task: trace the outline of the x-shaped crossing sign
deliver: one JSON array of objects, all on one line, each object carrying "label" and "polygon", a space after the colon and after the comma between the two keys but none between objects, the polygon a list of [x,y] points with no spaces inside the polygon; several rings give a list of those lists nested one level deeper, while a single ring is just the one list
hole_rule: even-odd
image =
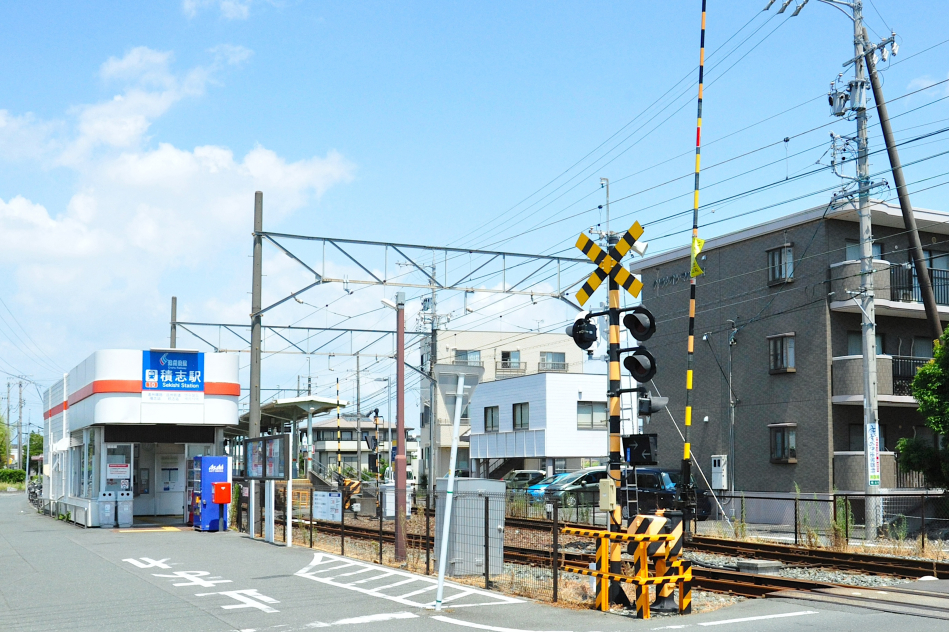
[{"label": "x-shaped crossing sign", "polygon": [[621,260],[643,233],[643,229],[637,220],[611,249],[608,254],[595,244],[592,239],[581,233],[576,245],[597,267],[576,295],[578,302],[582,306],[608,276],[612,278],[633,296],[638,298],[643,286],[640,280],[630,273],[620,264]]}]

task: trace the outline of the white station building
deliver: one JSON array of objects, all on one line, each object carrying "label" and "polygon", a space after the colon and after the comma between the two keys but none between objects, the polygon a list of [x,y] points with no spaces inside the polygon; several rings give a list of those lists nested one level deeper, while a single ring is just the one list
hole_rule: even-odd
[{"label": "white station building", "polygon": [[101,491],[132,492],[134,516],[185,516],[191,459],[199,455],[225,455],[225,430],[234,431],[238,424],[238,402],[240,391],[237,354],[209,354],[179,349],[123,350],[98,350],[44,392],[44,497],[58,504],[59,513],[69,513],[71,520],[89,527],[99,526],[98,499]]}]

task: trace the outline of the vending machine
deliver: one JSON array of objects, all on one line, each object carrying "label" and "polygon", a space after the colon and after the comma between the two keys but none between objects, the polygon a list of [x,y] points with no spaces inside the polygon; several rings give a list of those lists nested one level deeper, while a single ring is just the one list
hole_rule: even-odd
[{"label": "vending machine", "polygon": [[[216,504],[214,496],[214,483],[231,483],[230,457],[224,456],[196,456],[193,461],[194,485],[192,495],[191,510],[193,514],[193,526],[195,530],[204,531],[227,530],[228,526],[227,517],[228,505]],[[219,520],[223,520],[223,524],[219,524]]]}]

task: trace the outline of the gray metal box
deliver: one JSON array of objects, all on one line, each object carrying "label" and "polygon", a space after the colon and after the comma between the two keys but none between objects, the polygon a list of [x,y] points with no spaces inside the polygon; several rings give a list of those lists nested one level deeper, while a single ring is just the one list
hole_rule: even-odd
[{"label": "gray metal box", "polygon": [[[458,478],[454,483],[452,512],[447,553],[446,575],[451,577],[485,575],[485,498],[488,497],[488,566],[490,575],[500,575],[503,571],[503,551],[506,485],[503,481],[473,478]],[[436,498],[435,556],[440,555],[446,503],[447,478],[439,478],[436,482]]]},{"label": "gray metal box", "polygon": [[129,491],[119,491],[117,495],[117,520],[119,528],[129,528],[133,526],[133,494]]},{"label": "gray metal box", "polygon": [[100,527],[110,528],[115,526],[116,522],[115,511],[116,507],[115,492],[111,491],[104,491],[99,493],[98,502],[99,523]]}]

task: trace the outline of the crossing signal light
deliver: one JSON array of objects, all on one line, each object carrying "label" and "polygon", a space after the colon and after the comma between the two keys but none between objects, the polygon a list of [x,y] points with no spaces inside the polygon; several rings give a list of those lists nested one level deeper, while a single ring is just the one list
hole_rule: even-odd
[{"label": "crossing signal light", "polygon": [[624,358],[624,365],[636,382],[643,383],[650,381],[655,375],[657,371],[656,361],[652,354],[643,347],[639,347]]},{"label": "crossing signal light", "polygon": [[668,405],[669,397],[653,397],[647,393],[639,397],[638,404],[638,413],[639,417],[644,423],[648,423],[652,414],[659,412]]},{"label": "crossing signal light", "polygon": [[624,316],[623,323],[637,341],[641,342],[649,339],[655,333],[656,329],[655,317],[644,307],[638,306]]},{"label": "crossing signal light", "polygon": [[571,337],[579,348],[585,350],[590,348],[597,340],[597,328],[595,324],[589,320],[588,312],[581,312],[577,317],[574,323],[566,328],[566,334]]}]

